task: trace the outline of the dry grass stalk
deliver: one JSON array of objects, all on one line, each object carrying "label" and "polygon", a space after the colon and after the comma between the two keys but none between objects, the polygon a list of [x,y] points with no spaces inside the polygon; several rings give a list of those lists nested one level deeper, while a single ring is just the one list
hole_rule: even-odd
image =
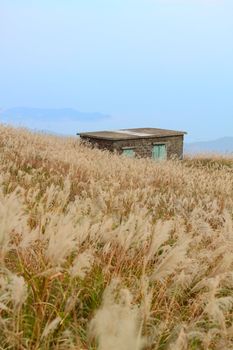
[{"label": "dry grass stalk", "polygon": [[[147,159],[135,160],[86,147],[73,138],[64,138],[32,133],[26,130],[0,126],[0,313],[0,343],[2,348],[19,349],[87,349],[89,345],[101,350],[169,349],[229,349],[233,347],[233,272],[233,158],[198,158],[157,163]],[[93,337],[90,345],[87,334],[89,328]]]}]

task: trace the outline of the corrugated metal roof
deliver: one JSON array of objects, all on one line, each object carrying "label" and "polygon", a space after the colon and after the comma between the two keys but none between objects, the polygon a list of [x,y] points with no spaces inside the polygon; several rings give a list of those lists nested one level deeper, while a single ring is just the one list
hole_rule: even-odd
[{"label": "corrugated metal roof", "polygon": [[125,140],[129,139],[148,138],[164,137],[175,136],[180,136],[186,134],[186,132],[182,131],[178,131],[162,129],[152,128],[137,128],[133,129],[124,129],[113,131],[103,131],[89,132],[79,133],[82,138],[107,139],[105,140]]}]

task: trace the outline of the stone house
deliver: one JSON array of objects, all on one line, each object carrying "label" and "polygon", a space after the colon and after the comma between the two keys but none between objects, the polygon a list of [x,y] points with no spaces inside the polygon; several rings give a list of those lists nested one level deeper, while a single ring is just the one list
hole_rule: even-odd
[{"label": "stone house", "polygon": [[104,149],[131,157],[148,157],[157,160],[163,160],[175,157],[179,159],[183,159],[183,142],[186,132],[169,130],[152,128],[138,128],[134,129],[125,129],[113,131],[84,132],[79,134],[82,141],[84,141],[100,149]]}]

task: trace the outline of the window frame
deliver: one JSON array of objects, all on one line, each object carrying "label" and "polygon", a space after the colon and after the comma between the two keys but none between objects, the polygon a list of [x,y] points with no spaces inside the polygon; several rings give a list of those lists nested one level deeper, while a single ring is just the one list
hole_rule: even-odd
[{"label": "window frame", "polygon": [[[137,147],[123,147],[121,148],[122,150],[122,155],[124,155],[126,157],[131,158],[135,158],[136,156],[135,148]],[[132,155],[130,155],[126,153],[128,151],[132,151]]]}]

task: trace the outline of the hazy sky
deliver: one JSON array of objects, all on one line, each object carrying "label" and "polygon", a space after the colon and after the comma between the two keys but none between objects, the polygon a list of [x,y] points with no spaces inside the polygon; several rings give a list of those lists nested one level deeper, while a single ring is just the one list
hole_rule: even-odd
[{"label": "hazy sky", "polygon": [[[189,140],[211,139],[222,136],[233,136],[233,0],[227,0],[33,0],[0,0],[0,108],[21,106],[38,107],[72,107],[84,112],[99,112],[112,115],[109,119],[98,122],[77,124],[77,128],[87,129],[121,128],[149,126],[185,130],[189,132]],[[69,127],[64,122],[64,133]]]}]

